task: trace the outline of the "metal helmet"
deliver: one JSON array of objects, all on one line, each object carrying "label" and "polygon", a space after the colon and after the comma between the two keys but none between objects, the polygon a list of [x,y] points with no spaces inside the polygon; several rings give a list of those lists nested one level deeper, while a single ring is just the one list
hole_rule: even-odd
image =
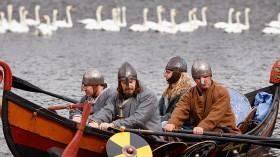
[{"label": "metal helmet", "polygon": [[192,75],[192,76],[194,79],[199,78],[210,76],[212,75],[212,71],[210,66],[205,60],[201,59],[198,59],[193,63],[191,71]]},{"label": "metal helmet", "polygon": [[179,56],[175,56],[177,57],[174,57],[171,59],[170,60],[166,66],[165,70],[168,70],[182,72],[187,72],[187,64],[185,60]]},{"label": "metal helmet", "polygon": [[83,76],[82,83],[84,85],[100,85],[104,84],[104,78],[102,73],[97,69],[93,67],[92,68],[88,68],[85,72]]},{"label": "metal helmet", "polygon": [[137,80],[137,75],[136,71],[128,62],[124,62],[119,69],[118,74],[118,81],[126,80],[130,79],[134,79]]}]

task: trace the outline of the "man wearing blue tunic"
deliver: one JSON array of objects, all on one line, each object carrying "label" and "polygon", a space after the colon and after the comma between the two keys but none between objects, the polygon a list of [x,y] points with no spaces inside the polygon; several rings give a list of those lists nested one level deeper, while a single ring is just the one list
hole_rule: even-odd
[{"label": "man wearing blue tunic", "polygon": [[108,127],[117,128],[123,126],[127,128],[141,128],[138,126],[141,126],[151,130],[155,130],[159,131],[163,129],[161,129],[161,123],[158,106],[158,100],[154,92],[143,86],[142,86],[137,78],[137,74],[135,70],[128,62],[123,63],[118,72],[118,84],[117,93],[111,98],[109,103],[103,108],[98,112],[92,116],[89,121],[89,126],[90,126],[102,129],[107,129]]},{"label": "man wearing blue tunic", "polygon": [[[81,90],[85,92],[85,96],[82,97],[79,103],[83,103],[86,101],[88,101],[92,103],[92,107],[90,113],[91,115],[95,113],[105,106],[109,100],[109,99],[115,92],[116,94],[115,89],[110,88],[110,86],[104,82],[104,77],[102,73],[97,69],[93,67],[91,67],[86,70],[83,76]],[[69,118],[77,122],[80,122],[82,117],[82,110],[80,109],[69,110]]]}]

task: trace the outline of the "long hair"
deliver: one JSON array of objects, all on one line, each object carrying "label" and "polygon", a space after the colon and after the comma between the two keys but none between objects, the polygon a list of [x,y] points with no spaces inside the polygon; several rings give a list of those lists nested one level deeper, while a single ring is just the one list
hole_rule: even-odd
[{"label": "long hair", "polygon": [[[122,100],[124,100],[126,98],[121,85],[121,83],[119,80],[117,90],[118,94],[118,98]],[[143,87],[138,79],[136,81],[136,85],[135,90],[133,94],[133,97],[137,97],[135,96],[140,93],[142,91]]]},{"label": "long hair", "polygon": [[172,89],[171,90],[170,85],[164,90],[163,95],[165,97],[169,98],[180,95],[183,92],[187,89],[191,88],[193,86],[190,80],[190,79],[189,75],[185,72],[182,72],[181,78],[177,81],[176,86]]}]

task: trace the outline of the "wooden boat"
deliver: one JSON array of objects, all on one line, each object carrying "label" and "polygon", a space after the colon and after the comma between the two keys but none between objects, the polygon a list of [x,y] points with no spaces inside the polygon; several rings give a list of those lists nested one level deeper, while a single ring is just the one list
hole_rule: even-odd
[{"label": "wooden boat", "polygon": [[[12,153],[16,157],[51,157],[48,151],[54,148],[58,148],[65,149],[76,133],[79,126],[76,122],[61,116],[55,113],[24,98],[12,91],[12,87],[24,89],[30,91],[43,93],[72,102],[76,101],[43,90],[19,78],[13,76],[10,67],[4,62],[0,61],[0,65],[3,69],[4,73],[0,70],[2,76],[4,76],[3,96],[2,107],[2,122],[4,135],[8,146]],[[177,143],[175,147],[170,146],[170,143],[163,141],[156,141],[149,138],[144,133],[140,135],[150,144],[152,150],[162,150],[166,148],[172,148],[172,150],[166,152],[164,155],[172,154],[178,156],[193,156],[197,154],[201,156],[232,156],[237,153],[242,156],[250,150],[252,144],[259,143],[262,145],[274,146],[280,149],[280,145],[274,141],[270,142],[269,140],[262,143],[260,140],[253,140],[257,142],[239,142],[240,138],[229,138],[222,141],[214,139],[215,136],[197,136],[203,142],[190,143],[186,142],[184,146]],[[107,156],[106,149],[106,144],[109,138],[115,134],[115,133],[111,131],[101,130],[86,126],[83,130],[83,134],[76,157],[100,157]],[[246,133],[248,135],[253,135],[257,137],[270,137],[274,129],[278,113],[280,92],[279,82],[274,83],[276,84],[245,94],[251,105],[253,103],[255,95],[260,91],[264,91],[273,95],[273,105],[263,121]],[[170,136],[168,134],[180,137],[181,133],[175,133],[159,132],[158,134]],[[154,151],[153,156],[161,156],[164,154],[157,153],[160,151]],[[189,138],[196,137],[195,135],[190,135]],[[206,149],[196,149],[199,148],[197,147]],[[187,136],[189,134],[183,134]]]}]

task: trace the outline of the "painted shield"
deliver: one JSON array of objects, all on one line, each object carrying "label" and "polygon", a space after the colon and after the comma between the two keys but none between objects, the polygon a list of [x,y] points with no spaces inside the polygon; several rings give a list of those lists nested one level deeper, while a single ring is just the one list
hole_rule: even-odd
[{"label": "painted shield", "polygon": [[226,87],[228,92],[229,92],[230,96],[230,103],[233,111],[235,115],[236,122],[236,126],[237,125],[244,120],[251,111],[251,106],[247,98],[242,94],[236,90],[230,87]]},{"label": "painted shield", "polygon": [[280,82],[280,57],[274,64],[271,70],[270,81],[271,83],[275,84],[279,84]]},{"label": "painted shield", "polygon": [[125,132],[121,132],[119,133],[118,133],[109,138],[106,145],[106,149],[108,157],[152,157],[152,151],[150,147],[146,141],[141,137],[133,133]]}]

